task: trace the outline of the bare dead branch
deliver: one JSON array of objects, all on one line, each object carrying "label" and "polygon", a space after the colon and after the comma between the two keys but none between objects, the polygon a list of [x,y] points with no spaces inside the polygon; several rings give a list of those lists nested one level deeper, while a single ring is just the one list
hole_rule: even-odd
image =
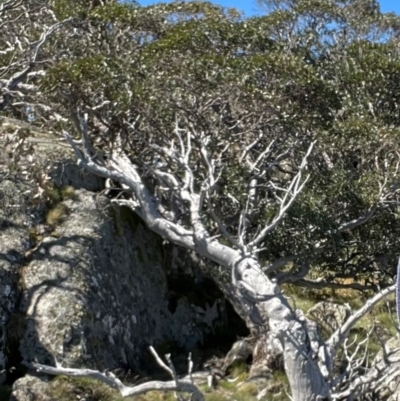
[{"label": "bare dead branch", "polygon": [[343,325],[334,332],[330,338],[326,343],[330,348],[335,349],[347,338],[349,332],[360,319],[373,309],[373,307],[387,296],[395,291],[396,287],[396,283],[379,292],[372,298],[367,301],[365,305],[351,315]]},{"label": "bare dead branch", "polygon": [[[334,392],[337,385],[338,385],[342,393],[345,387],[350,386],[350,388],[356,378],[360,373],[359,369],[364,365],[368,357],[368,346],[372,332],[374,331],[374,324],[370,329],[366,334],[366,338],[359,340],[356,335],[354,339],[350,345],[348,342],[348,338],[344,341],[343,346],[343,352],[347,362],[347,366],[341,374],[332,381],[331,385]],[[355,350],[351,351],[350,352],[350,348],[356,344]],[[363,352],[359,355],[361,348],[363,348]]]},{"label": "bare dead branch", "polygon": [[302,174],[305,169],[307,164],[307,160],[314,146],[314,141],[309,147],[303,159],[298,172],[293,179],[287,189],[285,194],[281,200],[280,210],[277,215],[270,224],[262,229],[260,233],[256,237],[253,241],[252,241],[247,245],[251,248],[255,247],[261,243],[265,238],[284,218],[288,209],[289,209],[296,199],[304,187],[308,179],[308,177],[302,180]]},{"label": "bare dead branch", "polygon": [[[29,74],[31,74],[38,56],[40,49],[52,34],[56,31],[62,26],[73,20],[71,17],[56,23],[45,30],[42,34],[38,41],[30,44],[30,49],[34,49],[32,55],[28,50],[29,60],[28,64],[20,71],[14,74],[8,81],[2,89],[3,95],[3,100],[0,104],[0,109],[4,109],[8,104],[12,95],[15,94],[14,92],[18,89],[29,91],[35,91],[36,87],[33,85],[27,85],[23,83],[27,78]],[[21,92],[17,92],[19,97],[23,97],[24,96]],[[2,11],[0,8],[0,12]]]},{"label": "bare dead branch", "polygon": [[375,205],[369,209],[364,215],[345,223],[339,226],[338,230],[336,231],[339,233],[346,231],[351,230],[363,224],[364,224],[372,218],[376,211],[377,207],[377,205]]},{"label": "bare dead branch", "polygon": [[158,381],[152,381],[131,387],[124,385],[113,373],[109,372],[103,373],[97,370],[64,368],[59,366],[53,367],[36,363],[32,363],[32,367],[38,372],[53,375],[62,375],[74,377],[82,377],[95,379],[109,386],[114,389],[118,390],[123,397],[128,397],[147,393],[147,392],[156,390],[159,391],[176,391],[190,393],[196,401],[204,401],[204,396],[194,383],[186,379],[179,379],[174,371],[164,363],[155,351],[153,347],[150,347],[151,352],[155,358],[158,364],[172,376],[174,380],[166,382]]}]

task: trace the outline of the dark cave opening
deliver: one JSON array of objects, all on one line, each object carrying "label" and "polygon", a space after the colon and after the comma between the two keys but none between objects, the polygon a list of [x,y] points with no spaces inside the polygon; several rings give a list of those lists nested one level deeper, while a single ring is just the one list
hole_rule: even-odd
[{"label": "dark cave opening", "polygon": [[175,359],[180,371],[184,372],[187,367],[187,361],[188,353],[192,352],[195,369],[202,370],[203,363],[209,358],[214,357],[223,358],[230,350],[234,342],[240,338],[247,337],[250,333],[245,323],[236,312],[230,302],[226,300],[223,293],[217,286],[212,279],[202,276],[193,277],[188,275],[181,274],[174,277],[168,277],[168,293],[169,309],[171,313],[175,312],[181,299],[184,299],[194,305],[204,308],[209,307],[217,301],[219,316],[213,325],[213,329],[205,333],[203,343],[198,345],[195,349],[185,349],[172,343],[168,347],[159,349],[160,353],[166,352],[172,354],[172,358]]}]

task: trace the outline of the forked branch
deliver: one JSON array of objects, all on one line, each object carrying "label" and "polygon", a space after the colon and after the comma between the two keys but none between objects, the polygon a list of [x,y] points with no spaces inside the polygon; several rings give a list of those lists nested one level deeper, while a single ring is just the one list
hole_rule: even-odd
[{"label": "forked branch", "polygon": [[333,349],[336,349],[347,337],[349,332],[361,318],[371,311],[375,305],[386,297],[390,294],[395,292],[396,284],[393,284],[378,293],[373,297],[366,302],[365,305],[355,312],[348,318],[344,324],[335,331],[327,342],[327,345]]},{"label": "forked branch", "polygon": [[305,184],[309,180],[307,176],[303,181],[303,173],[306,168],[308,158],[312,150],[315,143],[313,142],[309,147],[304,157],[297,173],[294,177],[289,186],[285,191],[285,195],[281,198],[279,198],[280,204],[279,212],[278,213],[270,224],[263,228],[256,238],[247,245],[251,248],[253,248],[260,244],[270,232],[272,232],[279,223],[283,220],[286,215],[287,210],[291,207],[294,202],[303,189]]},{"label": "forked branch", "polygon": [[64,132],[65,137],[73,149],[78,159],[77,164],[96,175],[118,182],[132,194],[132,199],[124,204],[131,207],[133,211],[141,216],[149,228],[170,242],[188,249],[193,250],[222,266],[230,267],[239,256],[237,251],[214,240],[210,239],[204,231],[199,214],[198,206],[200,200],[198,194],[191,194],[189,190],[182,190],[181,195],[183,199],[189,200],[190,206],[192,231],[181,225],[163,217],[158,210],[158,201],[150,192],[144,183],[136,166],[132,164],[127,155],[120,149],[112,154],[106,163],[94,152],[87,136],[85,118],[78,114],[76,127],[82,138],[79,142],[74,140],[68,132]]},{"label": "forked branch", "polygon": [[150,347],[150,349],[160,367],[167,371],[172,376],[173,380],[165,382],[161,381],[152,381],[135,386],[125,386],[113,373],[109,372],[103,373],[97,370],[64,368],[59,366],[53,367],[36,363],[31,364],[37,372],[53,375],[61,375],[73,377],[82,377],[95,379],[119,391],[122,396],[126,397],[144,394],[150,391],[175,391],[184,392],[192,394],[195,401],[204,401],[204,396],[196,385],[189,379],[179,379],[176,374],[174,369],[167,366],[157,354],[153,347]]}]

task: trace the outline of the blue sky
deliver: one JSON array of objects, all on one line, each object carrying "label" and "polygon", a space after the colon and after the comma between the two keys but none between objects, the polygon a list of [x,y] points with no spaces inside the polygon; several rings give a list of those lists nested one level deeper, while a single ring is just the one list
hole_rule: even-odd
[{"label": "blue sky", "polygon": [[[234,7],[240,10],[244,11],[247,16],[258,14],[259,10],[257,7],[255,0],[215,0],[211,1],[226,7]],[[383,12],[395,12],[400,15],[400,0],[380,0],[381,10]],[[160,2],[159,1],[149,0],[138,0],[141,5],[148,5]]]}]

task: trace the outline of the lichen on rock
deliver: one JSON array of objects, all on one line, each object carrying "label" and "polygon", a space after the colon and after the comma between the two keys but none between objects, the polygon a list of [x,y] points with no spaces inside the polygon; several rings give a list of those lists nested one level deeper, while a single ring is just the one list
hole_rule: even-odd
[{"label": "lichen on rock", "polygon": [[[8,156],[0,150],[0,163],[5,169],[0,175],[0,305],[2,312],[0,331],[0,372],[15,372],[15,365],[27,366],[32,361],[53,365],[56,361],[67,367],[90,367],[98,369],[140,369],[149,362],[148,345],[162,348],[166,343],[178,350],[190,350],[201,345],[209,334],[219,325],[226,325],[226,317],[215,289],[195,297],[190,289],[201,279],[201,273],[185,261],[182,269],[174,264],[175,251],[147,228],[131,210],[112,206],[111,201],[102,195],[104,180],[83,172],[73,162],[70,152],[63,151],[59,142],[51,143],[51,135],[44,134],[46,146],[39,149],[35,173],[31,177],[20,171],[10,171]],[[22,400],[23,387],[28,388],[33,378],[28,375],[14,383],[14,400]],[[46,177],[41,187],[43,197],[37,197],[34,180],[42,176]],[[20,371],[13,375],[0,375],[0,384],[7,379],[10,383],[25,373]],[[29,159],[22,158],[23,171],[27,171]],[[173,308],[171,304],[171,287],[173,287]],[[39,140],[34,146],[42,146]]]}]

